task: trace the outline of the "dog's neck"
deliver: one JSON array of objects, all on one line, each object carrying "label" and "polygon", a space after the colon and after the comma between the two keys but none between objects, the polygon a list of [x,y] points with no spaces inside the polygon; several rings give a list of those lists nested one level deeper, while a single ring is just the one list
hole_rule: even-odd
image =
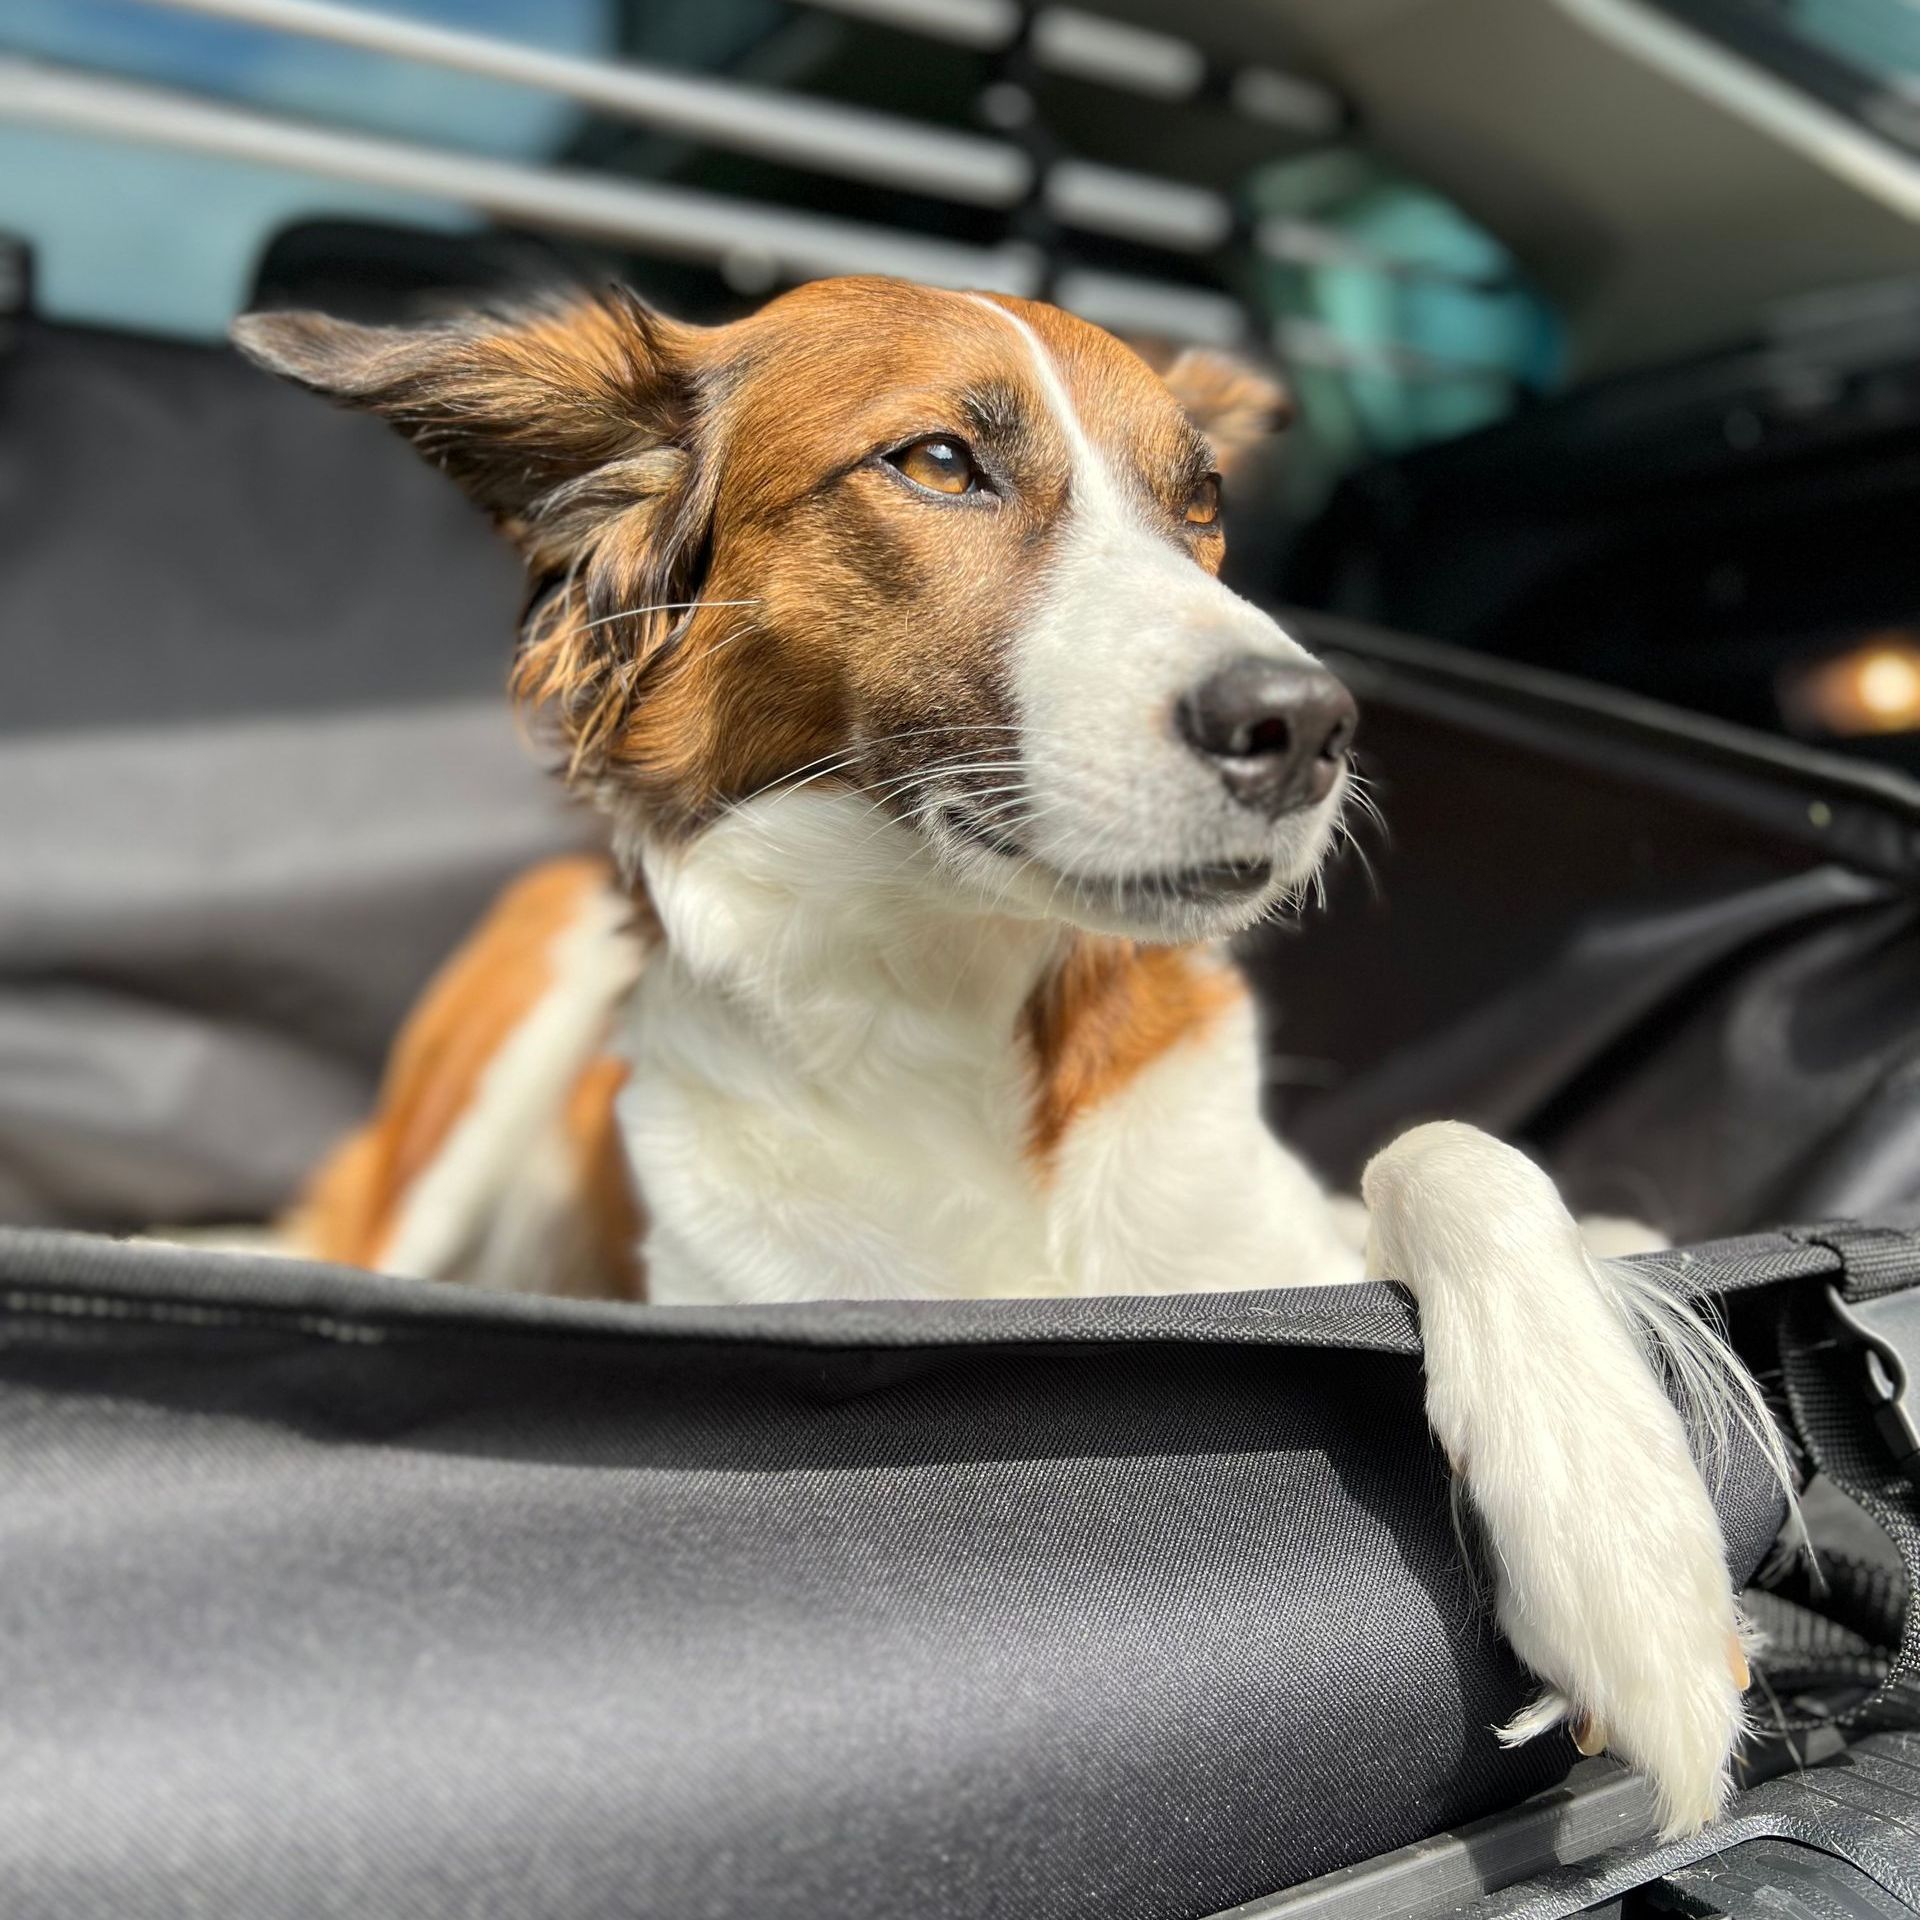
[{"label": "dog's neck", "polygon": [[622,1145],[652,1220],[646,1248],[650,1296],[667,1302],[786,1297],[796,1288],[858,1295],[952,1295],[992,1291],[994,1274],[1033,1277],[1049,1272],[1044,1170],[1035,1159],[1033,1055],[1022,1034],[1026,1008],[1074,938],[1060,923],[1003,917],[943,887],[923,848],[856,797],[807,793],[753,803],[677,850],[648,849],[637,865],[660,929],[615,1039],[630,1071],[617,1108]]},{"label": "dog's neck", "polygon": [[[931,1079],[953,1095],[966,1083],[1004,1112],[1008,1066],[1027,1005],[1079,936],[1061,922],[1012,917],[954,890],[916,839],[853,795],[807,792],[758,800],[711,827],[685,848],[642,847],[634,863],[660,927],[659,947],[648,963],[650,1026],[671,1002],[680,1021],[693,1014],[709,1035],[730,1032],[829,1097],[925,1099]],[[674,1039],[657,1031],[648,1037],[647,1052]]]}]

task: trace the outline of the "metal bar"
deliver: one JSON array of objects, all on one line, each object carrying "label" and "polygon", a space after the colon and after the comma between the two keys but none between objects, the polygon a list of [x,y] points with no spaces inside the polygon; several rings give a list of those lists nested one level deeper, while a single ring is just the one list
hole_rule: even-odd
[{"label": "metal bar", "polygon": [[1509,369],[1474,362],[1460,361],[1389,343],[1370,344],[1351,341],[1323,322],[1304,319],[1286,319],[1275,324],[1272,337],[1277,351],[1289,362],[1341,372],[1375,375],[1415,385],[1463,381],[1510,387],[1515,378]]},{"label": "metal bar", "polygon": [[741,287],[843,273],[884,273],[940,285],[1032,294],[1043,281],[1043,262],[1036,249],[1012,243],[986,249],[866,224],[763,207],[685,188],[618,181],[574,171],[546,169],[317,126],[183,93],[9,57],[0,59],[0,117],[125,141],[184,149],[335,178],[464,205],[507,223],[557,231],[715,264]]},{"label": "metal bar", "polygon": [[[1122,22],[1073,6],[1046,6],[1034,14],[1028,44],[1038,66],[1061,75],[1172,102],[1194,101],[1206,90],[1213,68],[1202,48],[1175,35]],[[1230,75],[1223,90],[1226,104],[1235,112],[1308,138],[1323,139],[1336,135],[1347,122],[1346,108],[1335,92],[1313,81],[1262,67],[1246,67]]]},{"label": "metal bar", "polygon": [[[1174,102],[1195,99],[1207,85],[1211,65],[1202,49],[1178,36],[1130,25],[1081,8],[1057,6],[1037,9],[1028,34],[1028,46],[1037,66],[1063,76]],[[1014,0],[803,0],[808,6],[978,51],[1001,51],[1015,44],[1023,29],[1023,8]],[[1314,81],[1253,65],[1233,72],[1224,89],[1228,105],[1239,114],[1314,140],[1332,137],[1346,124],[1347,112],[1338,94]]]},{"label": "metal bar", "polygon": [[1475,275],[1396,257],[1355,239],[1340,230],[1290,216],[1269,216],[1254,223],[1252,237],[1257,252],[1281,264],[1308,267],[1338,267],[1394,279],[1446,285],[1474,293],[1491,293],[1511,288],[1511,281],[1499,275]]},{"label": "metal bar", "polygon": [[1010,143],[851,107],[829,105],[751,85],[551,52],[527,44],[328,0],[146,0],[148,4],[344,45],[561,95],[603,113],[719,147],[879,185],[993,207],[1015,206],[1032,186],[1032,165],[1026,155]]},{"label": "metal bar", "polygon": [[1021,31],[1022,9],[1016,0],[805,0],[811,6],[927,38],[982,51],[999,51],[1012,43]]},{"label": "metal bar", "polygon": [[1227,198],[1209,190],[1082,161],[1068,160],[1056,163],[1046,174],[1042,198],[1049,212],[1066,224],[1180,252],[1208,252],[1225,244],[1233,233],[1233,212]]},{"label": "metal bar", "polygon": [[1048,70],[1150,97],[1178,101],[1193,97],[1205,83],[1207,61],[1198,47],[1173,35],[1120,22],[1073,7],[1044,7],[1034,15],[1028,44],[1035,61]]},{"label": "metal bar", "polygon": [[1205,289],[1088,269],[1068,268],[1058,274],[1051,296],[1061,305],[1087,319],[1119,333],[1230,347],[1246,343],[1251,329],[1246,310],[1234,296]]},{"label": "metal bar", "polygon": [[1239,70],[1228,83],[1229,102],[1242,116],[1283,128],[1302,138],[1322,140],[1336,138],[1348,124],[1348,112],[1338,95],[1317,83],[1273,69],[1254,67]]}]

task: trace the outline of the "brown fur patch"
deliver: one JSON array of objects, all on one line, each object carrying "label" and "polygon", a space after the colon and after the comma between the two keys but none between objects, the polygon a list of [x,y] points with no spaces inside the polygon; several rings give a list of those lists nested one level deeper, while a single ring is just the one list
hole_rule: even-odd
[{"label": "brown fur patch", "polygon": [[626,1063],[608,1056],[592,1061],[577,1078],[568,1098],[563,1124],[576,1179],[578,1212],[587,1255],[575,1270],[569,1290],[585,1297],[614,1297],[641,1302],[646,1297],[645,1270],[639,1253],[646,1220],[629,1166],[615,1111],[615,1100],[627,1077]]},{"label": "brown fur patch", "polygon": [[1211,445],[1220,470],[1229,472],[1286,426],[1293,417],[1293,402],[1287,389],[1276,377],[1246,362],[1213,349],[1192,347],[1163,353],[1149,352],[1146,357]]},{"label": "brown fur patch", "polygon": [[1124,940],[1082,934],[1028,1002],[1022,1019],[1037,1071],[1029,1136],[1031,1154],[1044,1165],[1051,1161],[1068,1129],[1087,1112],[1112,1098],[1174,1046],[1201,1036],[1227,1009],[1245,997],[1245,987],[1236,975],[1185,948],[1140,946]]},{"label": "brown fur patch", "polygon": [[[553,948],[587,903],[612,883],[607,862],[584,856],[545,863],[515,881],[429,984],[394,1043],[373,1117],[329,1156],[292,1212],[289,1225],[297,1243],[318,1257],[376,1269],[417,1183],[437,1158],[455,1127],[473,1109],[480,1081],[503,1046],[553,984]],[[606,1157],[618,1151],[610,1107],[621,1080],[618,1062],[590,1063],[573,1090],[565,1115],[567,1139],[575,1152],[576,1183],[594,1233],[592,1257],[609,1284],[593,1288],[638,1296],[630,1252],[638,1219],[629,1193],[623,1210]],[[626,1182],[624,1159],[617,1160],[618,1180]]]}]

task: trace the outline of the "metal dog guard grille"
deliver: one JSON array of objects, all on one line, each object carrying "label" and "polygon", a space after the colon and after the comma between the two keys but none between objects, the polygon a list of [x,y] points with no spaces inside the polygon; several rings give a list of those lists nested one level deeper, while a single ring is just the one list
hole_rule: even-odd
[{"label": "metal dog guard grille", "polygon": [[[1245,219],[1226,193],[1060,153],[1040,123],[1023,76],[1054,75],[1164,103],[1183,103],[1255,122],[1300,149],[1340,136],[1351,124],[1345,104],[1321,84],[1265,67],[1220,68],[1190,41],[1067,6],[1028,8],[1009,0],[804,0],[807,5],[994,58],[998,73],[979,101],[986,132],[966,132],[732,80],[568,55],[331,0],[148,0],[151,4],[509,82],[571,99],[598,115],[793,170],[1000,214],[1000,238],[981,242],[782,207],[644,179],[517,162],[339,128],[171,88],[19,57],[0,57],[0,119],[274,165],[457,203],[508,226],[572,236],[710,265],[743,293],[831,273],[871,272],[1048,298],[1117,330],[1231,346],[1258,333],[1246,302],[1230,290],[1235,270],[1257,258],[1297,267],[1337,265],[1396,278],[1478,284],[1365,247],[1335,229],[1292,217]],[[1281,320],[1269,342],[1286,360],[1413,379],[1457,377],[1463,367],[1406,350],[1355,345],[1320,324]],[[1140,270],[1082,256],[1081,235],[1148,256]],[[1153,272],[1152,255],[1171,256],[1166,278]],[[1196,265],[1217,284],[1195,283]]]}]

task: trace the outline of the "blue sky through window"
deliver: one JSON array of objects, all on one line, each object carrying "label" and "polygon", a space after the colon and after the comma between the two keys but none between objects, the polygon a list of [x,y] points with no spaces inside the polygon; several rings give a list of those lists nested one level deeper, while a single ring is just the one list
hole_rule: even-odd
[{"label": "blue sky through window", "polygon": [[[442,228],[474,224],[464,209],[293,172],[106,140],[0,125],[0,226],[34,247],[39,305],[55,317],[196,337],[216,337],[246,296],[262,246],[277,229],[303,218],[346,214]],[[5,50],[266,108],[288,115],[497,156],[537,158],[552,152],[579,119],[577,107],[536,91],[126,0],[11,0],[0,15],[0,44]],[[613,47],[610,0],[381,0],[385,9],[569,52],[605,54]]]}]

